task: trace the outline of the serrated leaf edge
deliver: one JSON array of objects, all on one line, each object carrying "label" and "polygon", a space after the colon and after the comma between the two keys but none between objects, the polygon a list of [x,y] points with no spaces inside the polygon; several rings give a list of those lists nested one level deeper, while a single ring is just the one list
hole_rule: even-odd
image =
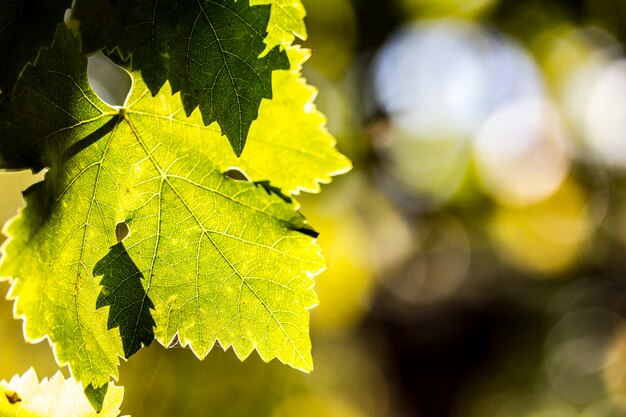
[{"label": "serrated leaf edge", "polygon": [[[29,337],[27,330],[27,316],[18,314],[17,309],[20,297],[12,295],[20,277],[8,276],[0,276],[0,282],[9,281],[10,287],[5,298],[13,302],[12,312],[15,319],[23,321],[22,328],[24,339],[29,343],[39,343],[47,339],[49,344],[52,349],[55,360],[60,367],[67,366],[74,378],[74,374],[68,360],[61,360],[57,348],[57,344],[51,340],[49,334],[36,338]],[[248,355],[238,351],[233,344],[225,346],[220,339],[216,338],[211,347],[203,354],[195,349],[190,340],[181,340],[182,346],[188,347],[198,359],[203,360],[217,343],[225,351],[231,348],[237,357],[243,361],[255,350],[264,362],[269,362],[275,358],[282,363],[293,367],[307,373],[313,370],[313,365],[309,368],[296,367],[275,356],[263,357],[258,348],[258,342],[253,342],[253,349]],[[326,116],[319,111],[314,103],[318,90],[313,86],[309,85],[304,77],[299,76],[298,81],[304,85],[311,95],[305,107],[305,111],[316,113],[320,116],[320,124],[319,129],[332,138],[331,147],[336,146],[336,140],[326,129]],[[2,232],[7,238],[0,246],[0,266],[7,257],[6,249],[11,243],[14,238],[8,231],[11,225],[21,217],[26,207],[25,201],[16,214],[3,225]],[[315,182],[319,184],[327,184],[333,181],[331,177],[345,173],[352,169],[352,164],[348,158],[344,157],[346,162],[346,167],[327,173],[328,178],[314,178]],[[315,271],[304,271],[313,283],[305,290],[314,292],[317,300],[317,295],[314,290],[315,283],[313,279],[324,271],[327,267],[324,261],[324,266]],[[293,46],[307,55],[294,69],[284,70],[301,75],[302,66],[310,56],[310,50],[297,46]],[[135,86],[135,80],[131,73],[124,69],[131,77],[131,88],[122,106],[108,106],[119,111],[126,107],[132,95],[132,90]],[[298,195],[300,191],[312,193],[319,193],[322,189],[318,186],[312,189],[298,185],[295,190],[289,190],[290,194]],[[51,48],[49,45],[40,48],[35,59],[25,65],[23,71],[30,65],[34,66],[39,59],[42,50]],[[316,256],[323,260],[322,249],[314,238],[311,243],[316,249]],[[166,348],[171,345],[178,336],[177,330],[173,337],[166,343],[158,338],[159,343]],[[300,204],[294,198],[292,206],[294,212],[299,213]],[[118,358],[116,369],[123,363],[119,359],[126,360],[121,354],[117,354]],[[309,311],[318,305],[318,300],[315,303],[305,307]],[[113,379],[118,380],[119,372],[109,374]],[[197,106],[192,112],[201,112]],[[180,92],[174,92],[172,96],[180,95]],[[171,92],[170,82],[166,81],[169,87]],[[45,179],[37,184],[47,181]],[[300,357],[300,352],[296,352]],[[85,386],[84,381],[80,381]]]},{"label": "serrated leaf edge", "polygon": [[[303,65],[308,61],[312,54],[310,49],[301,47],[298,45],[289,47],[295,51],[304,55],[304,58],[296,64],[295,68],[286,71],[293,73],[298,75],[298,83],[302,84],[310,93],[310,97],[304,107],[303,111],[308,114],[316,114],[320,119],[318,129],[330,138],[329,146],[336,150],[337,140],[327,129],[327,118],[325,114],[320,111],[315,103],[319,90],[315,86],[308,84],[307,80],[302,74]],[[313,194],[321,193],[321,189],[320,185],[326,185],[332,183],[333,177],[345,174],[353,169],[353,165],[350,159],[337,151],[338,156],[346,163],[344,167],[326,173],[327,178],[319,177],[313,178],[317,185],[313,188],[299,185],[294,189],[288,191],[294,195],[299,195],[301,191]],[[271,86],[274,87],[274,81]]]},{"label": "serrated leaf edge", "polygon": [[[27,323],[28,319],[25,314],[18,314],[17,310],[20,297],[12,294],[20,278],[11,275],[7,276],[0,275],[0,282],[9,282],[10,286],[5,297],[6,300],[13,302],[12,310],[13,318],[17,320],[22,320],[22,331],[24,339],[26,343],[37,344],[47,340],[52,350],[55,361],[60,368],[67,366],[72,377],[75,378],[75,375],[70,364],[69,360],[62,360],[57,350],[57,344],[53,342],[48,333],[38,338],[29,337],[27,329]],[[1,233],[8,238],[0,245],[0,268],[7,257],[6,248],[10,245],[13,240],[13,236],[8,231],[11,225],[21,217],[27,206],[25,199],[17,214],[4,223]],[[115,368],[118,369],[121,363],[119,359],[127,360],[124,357],[118,354],[118,361]],[[117,382],[119,378],[119,372],[109,374]],[[88,384],[81,380],[84,389]],[[43,183],[46,179],[35,184],[34,185]]]}]

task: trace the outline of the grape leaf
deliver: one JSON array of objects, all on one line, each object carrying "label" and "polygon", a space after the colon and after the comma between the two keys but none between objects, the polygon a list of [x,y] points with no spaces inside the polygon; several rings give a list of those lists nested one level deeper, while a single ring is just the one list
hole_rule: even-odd
[{"label": "grape leaf", "polygon": [[[273,185],[293,193],[301,191],[319,192],[319,183],[329,183],[332,177],[346,172],[352,167],[350,161],[335,149],[335,140],[324,128],[326,121],[325,116],[318,111],[312,103],[317,91],[300,78],[301,65],[310,55],[309,51],[295,47],[289,47],[287,51],[291,64],[290,71],[274,71],[273,76],[274,99],[261,102],[259,117],[252,125],[247,146],[239,159],[224,147],[224,141],[212,141],[206,144],[216,156],[214,160],[223,172],[232,167],[239,167],[252,181],[261,181],[270,177]],[[201,123],[198,118],[195,123]]]},{"label": "grape leaf", "polygon": [[[58,43],[52,52],[47,50],[45,59],[39,59],[37,66],[29,66],[23,73],[15,93],[15,102],[0,102],[0,168],[11,169],[26,169],[39,170],[59,160],[60,156],[55,154],[44,157],[41,149],[46,149],[50,152],[66,152],[61,148],[43,147],[53,135],[72,135],[72,129],[77,123],[91,120],[93,133],[86,140],[97,140],[100,133],[105,129],[102,114],[108,110],[111,116],[117,113],[103,104],[89,87],[87,76],[87,60],[77,60],[75,50],[61,48]],[[66,142],[77,142],[79,138],[74,135]],[[50,96],[50,102],[42,103],[42,99]],[[82,89],[77,86],[88,86]],[[64,88],[67,84],[72,88]],[[68,153],[74,151],[67,148]]]},{"label": "grape leaf", "polygon": [[[26,205],[6,229],[9,239],[4,243],[0,275],[12,279],[9,297],[16,299],[15,314],[24,319],[25,336],[32,341],[47,337],[53,342],[58,362],[70,364],[73,375],[85,385],[101,386],[117,375],[118,357],[125,354],[119,328],[110,325],[112,307],[97,300],[108,286],[95,275],[107,275],[106,256],[117,242],[116,225],[123,221],[131,231],[123,241],[127,258],[142,275],[145,295],[155,309],[148,309],[156,325],[154,335],[166,347],[176,340],[204,358],[217,341],[223,349],[231,347],[242,360],[255,349],[266,362],[273,358],[305,371],[312,369],[308,331],[309,311],[317,302],[312,277],[325,267],[314,238],[316,234],[297,211],[297,204],[275,187],[273,178],[252,182],[233,180],[222,174],[231,152],[217,125],[204,126],[197,111],[187,118],[178,98],[166,84],[156,98],[136,74],[131,95],[123,108],[113,108],[100,101],[87,84],[86,59],[78,57],[78,42],[65,27],[60,27],[51,50],[43,50],[34,66],[27,67],[17,87],[14,101],[0,105],[0,131],[13,140],[6,155],[19,154],[21,163],[49,167],[45,180],[25,192]],[[302,116],[293,119],[310,131],[317,127],[327,164],[305,164],[295,171],[306,188],[330,175],[327,170],[345,170],[350,163],[333,149],[333,141],[321,127],[322,116],[314,110],[301,108]],[[259,133],[249,141],[265,140],[266,155],[280,155],[280,149],[289,146],[297,153],[299,144],[289,144],[279,131],[291,120],[278,122],[274,113],[257,120]],[[294,71],[281,71],[287,92],[291,84],[300,89],[293,103],[309,103],[313,92],[296,76],[304,51],[293,50]],[[244,156],[246,170],[261,176],[265,157]],[[281,156],[273,159],[278,168],[294,164]],[[293,188],[300,186],[279,175],[281,186]]]},{"label": "grape leaf", "polygon": [[57,24],[63,21],[64,12],[72,5],[72,0],[3,0],[0,6],[0,55],[2,59],[0,63],[0,90],[6,95],[11,96],[15,84],[21,72],[28,62],[33,62],[42,46],[48,46],[52,41]]},{"label": "grape leaf", "polygon": [[222,131],[228,138],[236,154],[240,155],[244,147],[251,124],[258,116],[258,108],[263,98],[272,99],[271,74],[273,70],[289,68],[287,56],[276,47],[260,58],[266,46],[264,40],[270,15],[270,5],[251,6],[247,0],[199,0],[195,2],[182,2],[178,0],[143,1],[131,0],[76,0],[72,17],[80,22],[83,52],[87,53],[104,48],[110,49],[117,48],[123,57],[130,57],[132,69],[141,71],[142,77],[154,96],[168,79],[174,92],[179,91],[187,116],[199,105],[205,125],[217,121]]},{"label": "grape leaf", "polygon": [[66,380],[59,370],[51,379],[45,378],[39,381],[35,371],[31,368],[22,376],[15,375],[9,382],[4,380],[0,381],[0,415],[4,417],[97,417],[114,417],[119,415],[124,389],[108,383],[108,388],[100,412],[96,412],[83,394],[83,390],[80,383],[71,378]]}]

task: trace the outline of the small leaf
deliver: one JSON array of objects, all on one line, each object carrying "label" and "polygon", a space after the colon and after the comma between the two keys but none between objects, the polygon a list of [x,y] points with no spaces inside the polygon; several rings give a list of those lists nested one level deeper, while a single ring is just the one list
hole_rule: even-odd
[{"label": "small leaf", "polygon": [[[123,397],[123,388],[108,383],[99,391],[101,396],[100,409],[96,411],[84,395],[81,384],[71,378],[66,380],[59,370],[51,379],[43,378],[40,383],[35,372],[31,367],[23,376],[15,376],[8,382],[4,380],[0,381],[0,390],[6,394],[0,396],[0,416],[5,417],[113,417],[120,415],[120,407]],[[20,401],[10,401],[8,392],[14,399],[17,395]]]}]

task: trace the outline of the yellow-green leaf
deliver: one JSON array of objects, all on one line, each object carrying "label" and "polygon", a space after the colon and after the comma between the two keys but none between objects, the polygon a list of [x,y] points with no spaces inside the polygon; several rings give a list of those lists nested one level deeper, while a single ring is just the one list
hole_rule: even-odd
[{"label": "yellow-green leaf", "polygon": [[[133,70],[139,70],[146,84],[155,95],[168,80],[174,92],[179,91],[186,113],[190,114],[198,105],[205,124],[217,121],[222,131],[228,138],[236,155],[241,154],[252,122],[256,119],[262,99],[272,99],[271,71],[290,67],[286,55],[276,47],[262,55],[266,45],[264,41],[272,10],[266,5],[251,6],[247,0],[204,0],[189,2],[177,0],[124,1],[104,0],[76,0],[73,9],[73,18],[79,21],[83,49],[86,53],[105,48],[119,50],[124,57],[129,57]],[[279,23],[293,23],[282,18],[273,24],[273,34]]]},{"label": "yellow-green leaf", "polygon": [[[272,185],[292,193],[301,191],[318,192],[320,183],[330,183],[331,177],[347,172],[351,167],[351,162],[334,148],[335,140],[325,128],[326,118],[316,108],[313,103],[317,90],[309,85],[301,77],[301,66],[310,55],[308,50],[290,46],[287,51],[291,64],[291,70],[273,72],[274,99],[262,101],[259,113],[259,118],[252,124],[247,147],[239,158],[228,151],[226,142],[219,139],[219,134],[214,125],[208,128],[215,139],[204,144],[214,156],[213,161],[223,172],[234,167],[241,169],[251,181],[261,181],[271,179]],[[195,112],[187,121],[200,125],[202,120]]]},{"label": "yellow-green leaf", "polygon": [[45,378],[39,381],[35,371],[31,368],[23,376],[16,375],[8,382],[4,380],[0,381],[0,416],[6,417],[115,417],[119,415],[124,392],[123,388],[109,384],[102,408],[98,414],[84,395],[82,385],[72,378],[66,379],[59,371],[51,379]]},{"label": "yellow-green leaf", "polygon": [[[26,191],[26,206],[8,228],[0,274],[12,282],[10,297],[16,300],[15,314],[25,320],[25,336],[31,341],[50,338],[59,363],[69,363],[73,375],[86,386],[100,387],[117,375],[118,357],[129,355],[153,336],[166,346],[176,342],[189,347],[202,359],[217,342],[224,349],[231,347],[242,360],[255,349],[265,361],[274,358],[301,370],[312,370],[308,330],[309,310],[317,303],[312,277],[325,268],[313,232],[288,194],[288,190],[316,190],[319,182],[328,182],[332,174],[347,170],[350,162],[334,150],[334,141],[323,128],[324,118],[310,104],[314,93],[299,77],[299,66],[307,52],[291,48],[292,70],[277,72],[277,101],[269,104],[255,124],[249,147],[260,149],[237,161],[215,123],[205,127],[197,111],[187,118],[177,95],[173,95],[168,84],[154,97],[136,73],[131,95],[122,108],[113,108],[100,101],[87,84],[86,60],[78,56],[78,42],[65,27],[60,27],[51,50],[43,50],[34,66],[26,68],[13,101],[0,104],[0,160],[18,161],[20,167],[49,167],[45,181]],[[223,173],[233,165],[252,177],[253,182],[232,179]],[[121,223],[130,230],[126,237],[119,233]]]},{"label": "yellow-green leaf", "polygon": [[300,0],[250,0],[250,6],[259,5],[271,4],[272,6],[269,22],[267,28],[267,35],[265,39],[266,48],[263,54],[267,53],[276,46],[287,47],[292,44],[296,37],[306,41],[307,35],[304,19],[306,12]]}]

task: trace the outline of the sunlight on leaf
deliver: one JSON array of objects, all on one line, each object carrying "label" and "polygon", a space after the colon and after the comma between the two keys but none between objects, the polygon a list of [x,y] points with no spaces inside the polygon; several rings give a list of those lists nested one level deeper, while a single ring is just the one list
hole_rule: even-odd
[{"label": "sunlight on leaf", "polygon": [[16,375],[8,382],[4,380],[0,381],[0,389],[4,395],[0,395],[0,415],[4,417],[99,417],[117,417],[120,413],[119,409],[123,398],[124,389],[110,384],[103,399],[103,404],[100,411],[96,412],[83,393],[82,385],[71,378],[66,380],[59,371],[51,379],[45,378],[40,381],[32,368],[21,376]]},{"label": "sunlight on leaf", "polygon": [[250,0],[250,6],[270,4],[272,5],[270,17],[267,29],[268,34],[265,39],[266,48],[262,55],[267,54],[270,50],[276,46],[287,47],[292,44],[296,36],[302,40],[306,40],[307,36],[306,28],[303,20],[306,14],[304,7],[299,0]]},{"label": "sunlight on leaf", "polygon": [[[261,99],[272,99],[271,71],[290,67],[286,55],[275,48],[260,58],[266,46],[264,40],[270,15],[270,6],[252,6],[246,1],[221,0],[186,3],[175,0],[165,0],[131,4],[109,0],[78,0],[74,6],[72,18],[79,21],[83,53],[88,53],[104,48],[117,48],[124,58],[129,57],[132,69],[140,71],[143,79],[153,95],[157,94],[166,81],[170,82],[174,93],[179,91],[187,116],[199,105],[205,125],[217,121],[222,131],[228,138],[236,154],[240,155],[244,147],[252,121],[256,119]],[[279,18],[273,25],[273,33],[277,30],[276,25],[282,22],[292,24],[292,19]]]},{"label": "sunlight on leaf", "polygon": [[[217,342],[224,349],[231,347],[242,360],[255,349],[266,362],[274,358],[306,372],[312,368],[308,310],[317,304],[312,278],[325,267],[312,228],[300,214],[286,190],[318,189],[317,182],[330,182],[330,176],[348,169],[349,161],[333,149],[334,141],[323,129],[324,118],[310,104],[314,92],[299,78],[299,66],[307,53],[293,49],[294,69],[280,74],[290,91],[300,91],[292,99],[280,90],[277,106],[297,104],[301,110],[280,117],[269,112],[257,121],[259,132],[250,138],[250,144],[264,140],[265,155],[244,156],[239,164],[254,182],[235,180],[223,175],[232,153],[217,124],[205,126],[198,112],[187,118],[177,94],[173,95],[167,83],[156,98],[135,72],[133,89],[124,109],[110,108],[88,86],[86,59],[78,57],[78,42],[64,26],[59,28],[52,50],[42,52],[35,66],[26,69],[13,103],[4,103],[0,118],[3,134],[14,139],[0,149],[0,155],[15,156],[21,167],[50,167],[45,180],[25,192],[26,206],[5,230],[10,239],[4,244],[0,275],[13,282],[9,296],[16,300],[15,315],[25,320],[25,335],[30,342],[50,338],[59,364],[69,363],[73,375],[85,384],[99,387],[118,375],[119,356],[128,356],[152,339],[145,336],[155,320],[154,337],[166,347],[176,338],[203,359]],[[307,164],[309,157],[297,155],[300,137],[270,133],[282,131],[288,122],[306,128],[324,158]],[[118,224],[125,223],[132,233],[124,238],[124,250],[109,249],[120,240]],[[133,276],[133,291],[108,280]],[[277,170],[263,173],[267,157]],[[30,131],[19,130],[18,126],[33,125]]]}]

